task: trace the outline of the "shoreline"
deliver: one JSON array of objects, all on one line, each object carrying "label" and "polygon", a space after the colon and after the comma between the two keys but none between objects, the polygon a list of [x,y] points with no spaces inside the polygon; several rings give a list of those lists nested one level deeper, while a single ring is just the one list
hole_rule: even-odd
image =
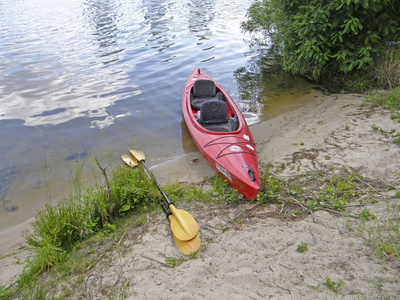
[{"label": "shoreline", "polygon": [[[267,217],[239,226],[237,230],[230,230],[225,233],[218,230],[222,217],[208,218],[209,211],[192,211],[199,222],[203,245],[200,249],[199,259],[188,261],[169,272],[167,278],[158,268],[150,267],[148,261],[139,255],[149,249],[160,249],[165,255],[178,256],[177,249],[171,245],[171,241],[162,237],[169,234],[167,226],[156,227],[143,235],[141,244],[134,244],[126,238],[128,254],[111,264],[135,266],[126,271],[136,298],[147,295],[147,287],[152,287],[152,296],[164,292],[168,299],[177,293],[184,298],[187,294],[184,287],[197,281],[204,283],[204,287],[193,288],[198,298],[217,298],[222,295],[218,287],[227,277],[233,279],[226,282],[228,295],[233,295],[235,285],[241,283],[244,293],[254,288],[252,295],[256,299],[263,299],[269,295],[296,299],[308,291],[311,299],[321,297],[321,281],[330,278],[335,281],[343,277],[345,284],[343,294],[350,298],[355,292],[365,296],[373,276],[386,279],[389,293],[400,293],[400,286],[396,268],[400,267],[398,262],[394,262],[394,267],[383,273],[380,259],[372,254],[361,237],[341,235],[338,231],[338,219],[327,212],[316,212],[316,224],[310,217],[287,224],[277,219]],[[280,175],[289,177],[304,170],[318,170],[345,167],[367,176],[381,178],[388,182],[399,180],[397,173],[400,162],[399,146],[380,133],[373,131],[372,126],[400,132],[400,123],[394,122],[383,110],[371,113],[361,107],[364,96],[356,94],[340,94],[324,95],[320,94],[315,100],[303,106],[251,127],[251,131],[256,144],[260,170],[271,163],[275,166],[294,166],[285,169]],[[192,152],[151,168],[161,185],[178,181],[200,184],[204,178],[216,174],[199,152]],[[15,264],[15,260],[25,261],[22,252],[1,257],[0,264],[3,270],[0,285],[9,284],[22,270],[24,263]],[[255,280],[254,274],[262,275],[259,265],[266,256],[273,273],[269,272],[272,279],[271,292]],[[293,250],[300,242],[307,242],[313,250],[307,255],[301,256]],[[245,211],[253,209],[254,202],[243,202],[236,208],[231,208],[230,216],[239,210]],[[168,279],[177,280],[183,273],[186,279],[170,291],[166,285]],[[101,278],[116,276],[110,268],[110,275],[100,274],[93,269],[94,275]],[[243,239],[248,241],[252,246],[248,248],[240,246]],[[272,204],[266,206],[265,210],[272,211],[277,208]],[[385,211],[386,204],[382,203],[377,209]],[[134,276],[138,269],[143,271],[140,276]],[[342,271],[352,275],[351,281]],[[399,199],[393,204],[400,207]],[[139,285],[146,281],[146,288]],[[314,272],[309,266],[317,267]],[[306,287],[317,286],[315,290]],[[160,280],[153,281],[158,275]],[[237,260],[238,254],[242,260]]]},{"label": "shoreline", "polygon": [[[160,173],[157,177],[161,184],[171,183],[177,180],[191,182],[195,183],[200,182],[206,177],[215,174],[214,171],[203,158],[192,139],[186,125],[182,124],[182,132],[183,136],[182,141],[183,153],[172,157],[168,156],[159,158],[153,156],[148,158],[155,163],[149,167],[157,172],[160,169]],[[250,125],[250,129],[257,146],[257,140],[262,140],[262,137],[257,139],[253,134],[253,130],[262,124],[274,119],[279,116],[298,110],[310,103],[314,103],[316,97],[322,93],[309,86],[306,90],[302,90],[301,96],[297,97],[295,101],[287,95],[282,95],[281,103],[272,106],[266,113],[268,120],[262,120],[254,125]],[[28,223],[35,216],[25,213],[20,213],[18,209],[18,213],[23,215],[22,221],[12,220],[12,223],[0,229],[0,257],[6,253],[10,247],[15,246],[24,241],[21,235],[22,231],[30,228]],[[56,182],[52,183],[51,188],[52,198],[57,199],[65,196],[65,187],[69,179],[58,170],[65,167],[58,164],[53,171],[55,175],[59,177]],[[42,198],[39,205],[35,205],[35,210],[47,204],[45,186],[40,189],[30,192],[35,199]],[[93,178],[93,173],[87,170],[91,168],[86,165],[86,175],[82,179],[83,185],[88,185],[92,184]],[[199,172],[192,172],[190,167],[194,167]],[[115,155],[114,159],[118,161],[120,155]],[[21,195],[21,191],[19,194],[13,195],[14,199]],[[168,166],[174,166],[173,170]],[[165,168],[167,172],[163,171]]]}]

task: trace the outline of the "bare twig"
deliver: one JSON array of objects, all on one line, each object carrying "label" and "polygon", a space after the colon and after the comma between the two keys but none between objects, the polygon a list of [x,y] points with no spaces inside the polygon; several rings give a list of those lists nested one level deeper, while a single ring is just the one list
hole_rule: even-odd
[{"label": "bare twig", "polygon": [[293,200],[304,209],[310,213],[312,217],[313,222],[315,223],[315,219],[313,211],[307,208],[297,200],[293,197],[291,195],[292,200]]},{"label": "bare twig", "polygon": [[343,207],[363,207],[366,205],[364,204],[346,204],[348,205],[343,205]]},{"label": "bare twig", "polygon": [[386,181],[381,178],[377,177],[371,175],[371,177],[375,177],[374,178],[379,180],[386,184],[388,186],[392,187],[394,189],[398,188],[397,187],[390,183]]},{"label": "bare twig", "polygon": [[126,231],[125,233],[125,230],[119,241],[117,244],[117,248],[119,246],[122,240],[125,235]]},{"label": "bare twig", "polygon": [[170,268],[173,268],[173,266],[158,260],[154,259],[143,254],[141,254],[142,257],[158,263],[162,265],[166,266]]},{"label": "bare twig", "polygon": [[281,214],[284,209],[284,202],[282,205],[281,211],[280,209],[279,214]]},{"label": "bare twig", "polygon": [[88,266],[85,271],[87,272],[88,271],[104,256],[104,252],[103,254],[99,255],[95,262]]},{"label": "bare twig", "polygon": [[109,213],[110,217],[112,215],[113,205],[111,192],[111,188],[109,182],[108,177],[106,173],[106,165],[103,169],[103,166],[102,168],[97,158],[95,158],[96,163],[102,172],[105,178],[106,183],[107,187],[108,194],[110,205],[109,209]]},{"label": "bare twig", "polygon": [[257,203],[250,208],[246,209],[242,211],[238,214],[232,219],[227,222],[226,222],[224,226],[226,226],[230,223],[235,220],[240,216],[243,214],[252,210],[256,207],[260,205],[260,203]]},{"label": "bare twig", "polygon": [[343,215],[357,219],[360,219],[360,217],[350,214],[338,211],[331,209],[319,207],[318,206],[317,210],[323,210],[329,212],[338,214]]},{"label": "bare twig", "polygon": [[333,210],[331,209],[319,207],[316,209],[321,210],[322,210],[338,214],[344,214],[342,212]]},{"label": "bare twig", "polygon": [[372,186],[368,183],[363,180],[358,176],[357,175],[357,179],[362,183],[366,185],[373,190],[378,193],[381,193],[378,191]]}]

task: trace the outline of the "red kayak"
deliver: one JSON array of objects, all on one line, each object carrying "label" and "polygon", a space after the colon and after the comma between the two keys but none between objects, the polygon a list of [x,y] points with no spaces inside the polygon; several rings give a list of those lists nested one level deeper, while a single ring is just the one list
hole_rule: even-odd
[{"label": "red kayak", "polygon": [[186,82],[183,94],[182,103],[183,115],[189,131],[195,143],[202,154],[213,168],[248,200],[253,199],[258,193],[260,186],[260,178],[256,151],[254,142],[247,124],[244,118],[235,103],[225,90],[214,80],[196,67]]}]

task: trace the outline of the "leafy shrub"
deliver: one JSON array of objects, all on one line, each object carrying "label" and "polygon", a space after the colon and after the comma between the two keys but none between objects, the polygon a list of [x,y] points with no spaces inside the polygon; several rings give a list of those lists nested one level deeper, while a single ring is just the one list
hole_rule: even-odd
[{"label": "leafy shrub", "polygon": [[157,202],[160,196],[155,184],[141,169],[139,171],[134,169],[127,172],[126,168],[117,168],[113,173],[111,182],[113,202],[114,206],[113,208],[116,215],[124,214],[130,210],[140,210],[145,211],[152,205]]},{"label": "leafy shrub", "polygon": [[[307,1],[259,0],[252,5],[248,13],[249,20],[243,24],[243,28],[251,32],[261,31],[273,40],[274,46],[280,48],[283,55],[282,64],[285,71],[307,76],[315,80],[331,78],[332,75],[344,74],[349,76],[342,79],[342,83],[352,75],[370,70],[376,59],[384,55],[386,41],[397,38],[400,21],[400,5],[394,0],[359,0],[325,1],[315,0]],[[365,76],[358,84],[361,88],[365,88]]]}]

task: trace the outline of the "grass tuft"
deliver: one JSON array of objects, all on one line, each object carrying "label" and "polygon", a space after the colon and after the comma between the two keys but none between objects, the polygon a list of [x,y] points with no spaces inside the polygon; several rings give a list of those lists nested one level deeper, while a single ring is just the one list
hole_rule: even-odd
[{"label": "grass tuft", "polygon": [[[81,241],[102,230],[109,234],[117,229],[113,223],[131,211],[142,213],[154,208],[160,197],[155,186],[142,169],[137,170],[119,167],[112,174],[111,188],[113,211],[109,214],[110,203],[106,187],[94,186],[84,187],[82,192],[75,191],[73,195],[60,201],[54,206],[48,204],[41,210],[37,212],[32,228],[32,232],[26,233],[26,243],[35,249],[36,255],[34,259],[29,261],[18,281],[18,286],[24,286],[32,284],[40,273],[44,272],[66,260],[70,251]],[[146,221],[146,216],[139,219],[139,225]],[[75,177],[74,182],[79,181]]]},{"label": "grass tuft", "polygon": [[[260,192],[257,196],[257,201],[262,202],[272,202],[285,203],[296,206],[300,204],[312,211],[320,209],[328,209],[338,211],[345,211],[345,206],[358,197],[358,193],[355,187],[362,177],[344,168],[332,173],[325,171],[310,171],[300,174],[295,178],[283,179],[272,175],[268,166],[262,173],[262,176]],[[310,194],[310,190],[315,191]]]},{"label": "grass tuft", "polygon": [[369,105],[373,107],[382,107],[386,109],[393,110],[400,110],[400,86],[390,91],[376,91],[368,95],[364,102],[364,105]]},{"label": "grass tuft", "polygon": [[297,247],[296,251],[300,253],[305,253],[308,249],[308,244],[303,242],[301,242]]}]

